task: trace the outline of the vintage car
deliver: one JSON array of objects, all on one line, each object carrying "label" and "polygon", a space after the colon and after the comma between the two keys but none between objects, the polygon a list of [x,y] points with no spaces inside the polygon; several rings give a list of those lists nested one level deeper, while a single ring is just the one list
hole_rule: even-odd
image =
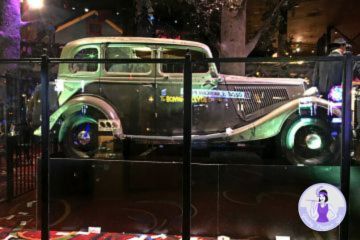
[{"label": "vintage car", "polygon": [[[191,53],[193,64],[193,107],[192,138],[193,142],[208,146],[219,144],[246,144],[260,140],[271,139],[275,142],[283,157],[296,164],[316,164],[337,161],[339,152],[339,135],[333,119],[339,119],[341,110],[333,107],[332,103],[317,96],[317,90],[305,88],[304,79],[286,78],[260,78],[219,74],[215,63],[200,63],[201,59],[212,58],[212,53],[206,45],[197,42],[167,39],[127,37],[95,37],[77,40],[69,43],[62,50],[61,59],[174,59],[183,58],[187,52]],[[157,144],[181,144],[183,131],[183,64],[175,63],[85,63],[60,63],[57,78],[50,93],[51,105],[50,127],[55,137],[62,147],[67,156],[79,158],[93,158],[104,152],[110,153],[120,149],[115,146],[124,139]],[[39,126],[39,88],[30,104],[32,108],[32,123]],[[41,131],[38,127],[34,133],[41,136]]]}]

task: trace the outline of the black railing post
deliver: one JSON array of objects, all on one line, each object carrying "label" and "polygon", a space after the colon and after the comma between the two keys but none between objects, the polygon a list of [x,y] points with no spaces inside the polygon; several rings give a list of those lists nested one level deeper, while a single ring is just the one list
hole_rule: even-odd
[{"label": "black railing post", "polygon": [[185,58],[184,71],[184,91],[183,93],[184,101],[183,138],[184,150],[183,154],[183,158],[182,189],[183,212],[182,227],[182,240],[190,240],[191,218],[191,154],[191,140],[192,118],[192,76],[191,61],[191,57],[190,53],[187,53]]},{"label": "black railing post", "polygon": [[40,204],[41,206],[41,240],[49,240],[49,95],[48,97],[49,91],[48,92],[49,84],[48,74],[49,66],[49,60],[47,55],[43,55],[41,63],[41,148],[42,146],[41,153],[42,153],[41,157],[40,174],[41,178],[40,182],[41,188],[40,192],[41,200]]},{"label": "black railing post", "polygon": [[341,166],[341,190],[344,195],[345,199],[347,203],[347,212],[345,217],[340,227],[340,240],[348,240],[349,220],[349,207],[350,175],[351,157],[350,153],[350,149],[352,138],[351,131],[352,133],[351,104],[352,76],[352,57],[351,53],[346,53],[345,56],[344,66],[343,89],[343,94],[342,117],[342,140],[341,149],[342,153]]},{"label": "black railing post", "polygon": [[[7,201],[11,201],[13,199],[14,195],[14,156],[13,158],[14,150],[14,145],[13,147],[14,141],[12,141],[14,137],[7,136],[7,134],[6,135],[6,148],[5,146],[6,151],[6,155],[7,181],[7,197]],[[6,130],[5,133],[7,133],[8,132]]]}]

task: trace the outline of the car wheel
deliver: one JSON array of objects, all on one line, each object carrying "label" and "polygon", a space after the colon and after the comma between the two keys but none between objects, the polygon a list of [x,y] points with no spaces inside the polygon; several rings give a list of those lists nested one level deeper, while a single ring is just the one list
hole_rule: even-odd
[{"label": "car wheel", "polygon": [[74,158],[89,158],[94,157],[97,152],[98,152],[100,147],[98,139],[99,134],[98,129],[98,119],[102,118],[102,114],[98,112],[91,112],[84,114],[83,110],[82,112],[77,112],[70,117],[72,118],[65,120],[68,121],[63,141],[63,149],[66,155],[66,156]]},{"label": "car wheel", "polygon": [[340,158],[340,134],[332,128],[330,122],[325,118],[301,117],[293,114],[284,124],[280,136],[280,144],[282,155],[290,162],[297,165],[310,165],[333,164],[338,162]]}]

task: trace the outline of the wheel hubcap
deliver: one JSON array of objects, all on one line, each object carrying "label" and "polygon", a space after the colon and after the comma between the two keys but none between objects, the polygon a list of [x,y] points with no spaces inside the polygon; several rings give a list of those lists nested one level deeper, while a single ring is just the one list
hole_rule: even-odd
[{"label": "wheel hubcap", "polygon": [[306,136],[305,141],[306,144],[309,149],[316,150],[320,149],[322,145],[322,140],[321,138],[318,134],[314,133],[312,134],[310,134]]},{"label": "wheel hubcap", "polygon": [[79,143],[84,146],[85,145],[87,145],[91,140],[91,138],[89,132],[85,131],[81,131],[81,133],[80,131],[77,137]]}]

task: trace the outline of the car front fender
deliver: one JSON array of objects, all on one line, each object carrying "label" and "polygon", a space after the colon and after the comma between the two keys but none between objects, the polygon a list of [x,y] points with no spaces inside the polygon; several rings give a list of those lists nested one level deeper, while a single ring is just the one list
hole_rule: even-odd
[{"label": "car front fender", "polygon": [[259,119],[249,124],[235,129],[227,128],[225,132],[221,133],[217,133],[209,135],[197,135],[193,136],[192,140],[208,140],[232,142],[241,142],[259,140],[269,138],[275,136],[280,132],[282,127],[284,123],[289,117],[291,115],[298,111],[301,103],[306,102],[316,107],[321,107],[329,113],[336,117],[341,117],[341,109],[335,108],[333,103],[326,100],[318,97],[313,96],[311,97],[307,97],[295,99],[281,106],[270,113]]},{"label": "car front fender", "polygon": [[[200,135],[192,135],[192,141],[205,141],[217,143],[218,142],[242,142],[266,139],[275,136],[280,132],[285,121],[293,114],[298,111],[301,103],[305,102],[310,103],[315,107],[320,107],[335,117],[341,117],[341,109],[335,108],[333,103],[318,97],[313,96],[309,97],[305,97],[293,100],[283,105],[266,115],[247,125],[234,129],[228,128],[223,132]],[[175,136],[164,136],[126,135],[127,138],[169,142],[172,143],[180,143],[183,139],[183,135]]]}]

